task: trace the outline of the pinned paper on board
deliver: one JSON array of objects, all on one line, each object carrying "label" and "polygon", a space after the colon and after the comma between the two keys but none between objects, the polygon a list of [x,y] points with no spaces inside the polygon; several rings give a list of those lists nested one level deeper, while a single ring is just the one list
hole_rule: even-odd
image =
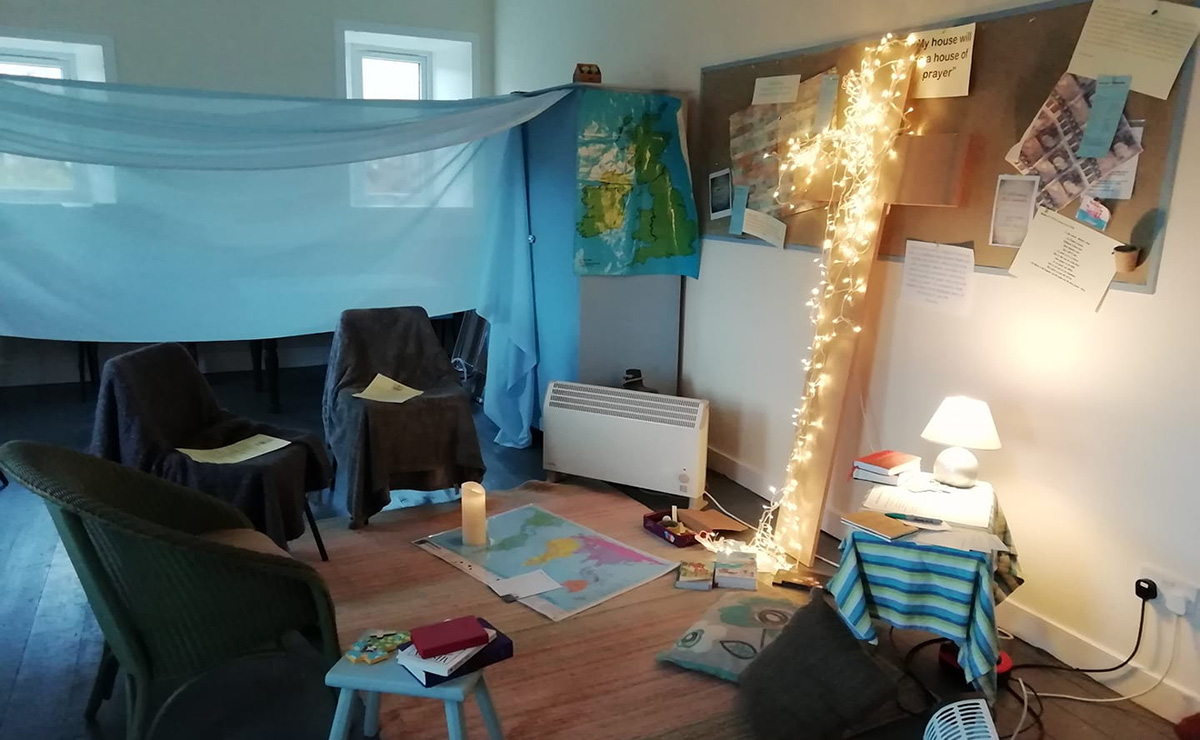
[{"label": "pinned paper on board", "polygon": [[1109,151],[1121,122],[1132,78],[1128,75],[1101,75],[1096,80],[1095,90],[1092,96],[1090,114],[1086,121],[1082,138],[1078,150],[1078,156],[1096,158],[1105,156]]},{"label": "pinned paper on board", "polygon": [[1039,208],[1032,221],[1024,242],[1009,271],[1014,276],[1060,296],[1070,303],[1094,312],[1103,298],[1115,273],[1113,252],[1121,243],[1078,222],[1044,208]]},{"label": "pinned paper on board", "polygon": [[1034,214],[1040,181],[1038,176],[999,175],[994,200],[989,243],[993,246],[1011,247],[1016,248],[1021,246]]},{"label": "pinned paper on board", "polygon": [[1200,9],[1179,3],[1142,0],[1093,0],[1068,68],[1068,72],[1093,79],[1104,75],[1127,74],[1131,76],[1131,90],[1161,99],[1168,97],[1184,60],[1200,31]]},{"label": "pinned paper on board", "polygon": [[1111,217],[1111,211],[1095,197],[1085,196],[1080,200],[1080,205],[1075,217],[1079,221],[1100,231],[1105,230]]},{"label": "pinned paper on board", "polygon": [[738,185],[733,187],[731,205],[729,232],[732,235],[741,235],[743,231],[744,222],[750,186]]},{"label": "pinned paper on board", "polygon": [[710,219],[713,220],[729,216],[731,212],[732,190],[732,180],[730,168],[709,174],[709,187]]},{"label": "pinned paper on board", "polygon": [[906,245],[901,294],[902,301],[921,305],[961,316],[970,311],[973,289],[974,253],[971,248],[909,240]]},{"label": "pinned paper on board", "polygon": [[954,27],[916,33],[916,53],[918,57],[918,66],[913,73],[913,87],[911,98],[929,98],[960,97],[969,94],[971,66],[976,25],[972,23]]},{"label": "pinned paper on board", "polygon": [[744,211],[743,232],[759,238],[778,248],[783,248],[786,234],[786,224],[782,221],[764,213],[750,209]]},{"label": "pinned paper on board", "polygon": [[[1099,199],[1112,200],[1127,200],[1132,198],[1137,172],[1140,154],[1134,156],[1112,170],[1102,179],[1088,191],[1088,195]],[[1146,121],[1130,121],[1130,130],[1132,137],[1140,149]]]},{"label": "pinned paper on board", "polygon": [[756,79],[752,101],[751,105],[786,104],[791,104],[796,102],[802,75],[785,75],[784,76],[762,77]]}]

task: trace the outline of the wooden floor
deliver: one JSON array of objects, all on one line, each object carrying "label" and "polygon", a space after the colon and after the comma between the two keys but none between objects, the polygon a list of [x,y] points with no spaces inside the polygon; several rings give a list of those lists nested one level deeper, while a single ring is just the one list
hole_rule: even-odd
[{"label": "wooden floor", "polygon": [[[633,644],[648,655],[667,646],[715,597],[705,593],[678,593],[665,582],[641,588],[556,625],[524,607],[497,603],[486,589],[408,544],[409,530],[421,535],[454,526],[454,507],[382,514],[365,532],[372,536],[362,540],[330,519],[321,523],[334,561],[320,566],[309,535],[293,544],[296,555],[324,569],[334,594],[343,641],[367,626],[477,611],[513,633],[521,659],[493,669],[498,705],[509,739],[556,737],[692,740],[737,738],[741,727],[731,713],[732,687],[714,679],[671,671],[681,678],[659,679],[660,668],[640,660],[620,674],[597,672],[597,651],[628,655]],[[0,491],[0,740],[100,738],[123,738],[124,720],[121,690],[102,708],[96,725],[85,725],[82,715],[103,639],[42,502],[26,492]],[[79,402],[76,389],[69,386],[0,390],[0,439],[25,438],[82,448],[90,433],[90,406]],[[1058,740],[1175,738],[1170,724],[1129,703],[1102,705],[1047,701],[1041,726],[1020,735]],[[248,376],[217,379],[213,384],[223,403],[239,412],[319,430],[320,373],[284,370],[285,413],[278,418],[265,414],[265,400],[251,393]],[[538,451],[513,451],[489,445],[489,429],[480,428],[493,491],[541,474]],[[444,737],[444,723],[436,708],[388,702],[383,738]],[[702,700],[701,719],[677,727],[649,720],[631,724],[605,706],[646,707],[693,694]],[[1024,678],[1041,691],[1104,697],[1112,693],[1079,673],[1027,671]],[[943,700],[956,699],[960,689],[938,671],[931,648],[914,657],[913,672]],[[895,662],[927,634],[898,631],[879,648]],[[1005,693],[996,706],[1001,737],[1012,735],[1021,703]],[[1004,644],[1018,662],[1054,662],[1048,656],[1019,641]],[[870,738],[919,738],[921,719],[870,734]],[[736,485],[716,479],[723,502],[737,510],[753,509],[752,500],[738,502]],[[526,672],[551,675],[550,689],[513,679]],[[905,679],[904,693],[910,709],[922,709],[912,681]],[[621,630],[602,627],[607,611],[621,609]],[[639,531],[631,542],[648,550],[655,542]],[[449,601],[439,583],[459,583]],[[573,735],[553,730],[573,727]]]}]

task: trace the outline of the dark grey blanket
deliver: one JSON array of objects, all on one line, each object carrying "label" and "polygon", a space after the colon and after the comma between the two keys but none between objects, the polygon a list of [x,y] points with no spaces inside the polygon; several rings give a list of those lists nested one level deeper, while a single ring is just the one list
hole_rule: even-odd
[{"label": "dark grey blanket", "polygon": [[[205,379],[186,350],[178,344],[157,344],[115,357],[104,365],[91,446],[93,454],[213,495],[241,509],[257,529],[281,545],[304,533],[304,493],[328,487],[332,469],[322,441],[311,434],[247,420],[220,408]],[[287,447],[237,464],[199,464],[175,448],[208,449],[224,446],[261,433],[292,441]]]},{"label": "dark grey blanket", "polygon": [[[480,481],[485,470],[476,433],[470,401],[438,340],[425,310],[418,307],[350,310],[343,312],[331,348],[323,401],[323,419],[327,440],[336,462],[334,497],[351,517],[351,526],[360,526],[389,503],[391,489],[430,491],[455,487],[466,481]],[[371,401],[353,397],[370,383],[377,373],[424,392],[419,396],[400,404]]]}]

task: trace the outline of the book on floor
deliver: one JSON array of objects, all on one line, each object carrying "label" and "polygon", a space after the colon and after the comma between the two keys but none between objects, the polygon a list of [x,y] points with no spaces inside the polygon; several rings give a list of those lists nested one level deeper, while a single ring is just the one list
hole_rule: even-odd
[{"label": "book on floor", "polygon": [[757,567],[754,554],[745,553],[718,554],[714,567],[714,582],[717,587],[738,589],[757,590]]},{"label": "book on floor", "polygon": [[878,511],[862,510],[842,517],[841,521],[851,527],[888,540],[894,540],[917,532],[919,528],[899,520],[889,517],[885,513]]},{"label": "book on floor", "polygon": [[694,590],[711,590],[713,586],[713,581],[715,569],[713,563],[699,562],[682,562],[679,568],[675,585],[678,588]]},{"label": "book on floor", "polygon": [[[415,673],[419,671],[445,677],[450,675],[487,647],[487,643],[430,658],[424,658],[420,656],[413,643],[409,643],[399,649],[396,654],[396,661]],[[489,642],[495,638],[497,631],[483,628]]]},{"label": "book on floor", "polygon": [[855,468],[880,475],[891,476],[897,476],[901,473],[920,470],[921,457],[892,450],[881,450],[856,459],[854,463]]},{"label": "book on floor", "polygon": [[498,630],[485,620],[479,619],[486,631],[495,634],[490,642],[448,675],[444,676],[424,671],[404,663],[400,663],[425,687],[432,687],[479,670],[512,657],[514,653],[514,644],[512,639]]},{"label": "book on floor", "polygon": [[423,658],[431,658],[486,644],[489,639],[477,617],[465,616],[414,628],[410,631],[412,643],[418,655]]}]

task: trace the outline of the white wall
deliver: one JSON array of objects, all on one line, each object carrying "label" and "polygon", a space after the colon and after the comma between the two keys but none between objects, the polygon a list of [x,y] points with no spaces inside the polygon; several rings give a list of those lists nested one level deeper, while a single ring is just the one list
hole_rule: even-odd
[{"label": "white wall", "polygon": [[[0,24],[6,31],[25,29],[36,33],[100,35],[112,40],[116,79],[121,83],[298,96],[337,97],[343,61],[337,45],[337,24],[344,21],[352,26],[385,24],[417,29],[438,29],[476,35],[480,95],[492,94],[493,0],[488,0],[177,0],[3,0]],[[0,386],[73,381],[76,377],[74,344],[0,339]],[[285,365],[322,363],[329,353],[327,340],[290,339],[281,342],[281,362]],[[202,346],[201,355],[207,370],[249,368],[246,344]],[[118,348],[105,346],[105,356]]]},{"label": "white wall", "polygon": [[[1076,665],[1102,665],[1129,648],[1137,625],[1137,604],[1131,590],[1141,562],[1152,562],[1200,582],[1195,530],[1200,518],[1200,500],[1192,483],[1200,407],[1193,370],[1200,358],[1200,333],[1188,329],[1200,309],[1200,254],[1188,236],[1200,231],[1200,212],[1188,207],[1200,182],[1200,137],[1195,103],[1185,139],[1157,294],[1112,293],[1096,316],[1052,312],[1010,278],[978,273],[976,300],[970,316],[961,320],[896,303],[900,264],[885,267],[885,310],[868,397],[868,434],[884,444],[934,457],[938,451],[917,435],[944,394],[967,393],[991,402],[1005,449],[981,455],[985,476],[995,484],[1015,533],[1028,583],[1001,608],[1002,622]],[[711,0],[496,0],[496,89],[531,89],[568,81],[575,62],[598,62],[608,84],[698,91],[702,66],[1020,5],[1012,0],[892,0],[759,0],[734,3]],[[800,363],[809,335],[800,309],[817,276],[810,254],[705,240],[701,278],[687,283],[683,363],[684,390],[712,399],[714,462],[759,492],[780,481],[790,438],[789,415],[800,390]],[[1147,704],[1170,717],[1200,710],[1197,617],[1192,615],[1167,686],[1148,695]],[[1165,664],[1167,616],[1153,614],[1141,663],[1149,660],[1153,674]],[[841,510],[857,505],[853,491],[840,483],[831,494],[830,506]],[[1126,691],[1149,683],[1141,672],[1113,684]]]}]

